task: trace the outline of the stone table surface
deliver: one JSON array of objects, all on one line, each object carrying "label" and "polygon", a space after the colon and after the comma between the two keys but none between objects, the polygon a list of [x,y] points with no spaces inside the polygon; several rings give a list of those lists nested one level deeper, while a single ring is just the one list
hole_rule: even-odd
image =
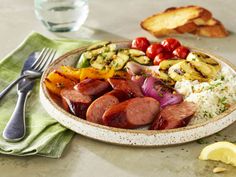
[{"label": "stone table surface", "polygon": [[[111,177],[150,177],[155,176],[172,177],[208,177],[217,176],[233,177],[236,173],[236,168],[215,162],[200,161],[197,158],[201,150],[205,145],[194,142],[168,147],[160,147],[146,148],[121,146],[104,143],[84,137],[80,135],[76,135],[71,142],[60,159],[51,159],[37,156],[27,157],[17,157],[4,155],[0,155],[0,177],[14,177],[18,176],[31,177],[88,177],[92,176]],[[58,34],[47,31],[41,23],[36,18],[34,14],[33,0],[0,0],[0,58],[2,58],[11,51],[32,31],[36,31],[53,38],[62,37],[68,37],[76,39],[86,38],[87,39],[104,39],[111,40],[132,39],[138,36],[145,36],[152,40],[156,40],[155,38],[140,28],[139,23],[146,17],[172,6],[191,5],[191,4],[203,6],[210,10],[216,18],[220,19],[231,33],[229,37],[220,39],[212,39],[188,35],[184,35],[178,38],[186,45],[193,46],[204,49],[228,59],[236,65],[236,20],[235,16],[236,6],[235,0],[188,0],[190,1],[181,0],[89,0],[90,10],[89,16],[85,24],[79,31],[70,33]],[[210,142],[226,140],[231,141],[236,141],[236,125],[235,123],[216,135],[213,135],[205,139],[205,142]],[[217,166],[226,167],[227,171],[222,174],[213,174],[212,169]]]}]

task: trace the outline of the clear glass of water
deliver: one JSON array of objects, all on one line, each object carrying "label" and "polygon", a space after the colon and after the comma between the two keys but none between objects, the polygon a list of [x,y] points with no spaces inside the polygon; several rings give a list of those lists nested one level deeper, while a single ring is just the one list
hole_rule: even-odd
[{"label": "clear glass of water", "polygon": [[64,32],[75,31],[77,30],[83,25],[87,18],[89,12],[88,1],[89,0],[35,0],[35,12],[37,17],[50,31],[57,32]]}]

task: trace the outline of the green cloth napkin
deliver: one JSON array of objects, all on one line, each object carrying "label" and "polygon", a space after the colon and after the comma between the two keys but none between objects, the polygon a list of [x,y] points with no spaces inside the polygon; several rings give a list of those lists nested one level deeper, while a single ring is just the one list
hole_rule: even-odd
[{"label": "green cloth napkin", "polygon": [[[22,141],[14,143],[8,142],[4,140],[1,136],[4,128],[10,117],[14,109],[16,103],[17,97],[16,88],[12,89],[12,91],[5,96],[0,102],[0,153],[14,155],[22,156],[33,155],[39,155],[54,158],[59,158],[61,155],[64,149],[71,139],[73,135],[73,132],[67,129],[58,123],[55,119],[51,118],[43,108],[39,100],[39,80],[35,83],[34,89],[27,102],[26,111],[26,136]],[[33,31],[19,47],[6,57],[0,61],[0,90],[2,90],[12,81],[18,77],[24,62],[30,54],[34,51],[39,51],[46,47],[57,49],[57,57],[69,51],[92,43],[91,41],[79,40],[80,41],[72,40],[52,40],[45,37],[38,33],[34,32]]]}]

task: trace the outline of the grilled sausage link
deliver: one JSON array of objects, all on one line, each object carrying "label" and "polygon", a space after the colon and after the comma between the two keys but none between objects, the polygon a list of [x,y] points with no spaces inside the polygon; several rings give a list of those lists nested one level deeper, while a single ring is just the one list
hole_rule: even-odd
[{"label": "grilled sausage link", "polygon": [[155,130],[171,129],[176,128],[182,127],[187,125],[191,119],[191,118],[194,114],[196,112],[197,108],[196,104],[191,102],[181,102],[181,103],[173,105],[166,106],[166,107],[162,109],[160,113],[154,121],[150,129]]},{"label": "grilled sausage link", "polygon": [[75,115],[81,118],[85,119],[86,115],[86,112],[88,107],[92,101],[91,97],[86,95],[84,95],[77,91],[73,89],[63,89],[61,92],[62,101],[65,108],[69,109],[70,112]]},{"label": "grilled sausage link", "polygon": [[125,92],[129,94],[130,96],[135,97],[142,97],[143,95],[143,94],[139,85],[136,83],[130,80],[121,79],[111,78],[109,79],[108,80],[108,81],[111,85],[113,89],[118,90],[124,91]]},{"label": "grilled sausage link", "polygon": [[105,125],[114,127],[123,128],[136,128],[145,125],[149,124],[152,122],[159,112],[160,108],[159,102],[154,99],[150,97],[136,97],[138,98],[133,98],[128,100],[112,106],[108,109],[104,113],[102,118]]},{"label": "grilled sausage link", "polygon": [[104,95],[98,98],[94,101],[92,103],[89,107],[86,114],[86,118],[88,121],[100,124],[103,124],[102,117],[105,111],[113,105],[118,104],[119,102],[118,98],[112,95]]}]

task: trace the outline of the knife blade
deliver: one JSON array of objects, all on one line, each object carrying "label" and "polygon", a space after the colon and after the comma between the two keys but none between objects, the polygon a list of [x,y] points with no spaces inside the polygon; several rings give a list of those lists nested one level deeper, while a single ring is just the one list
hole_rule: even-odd
[{"label": "knife blade", "polygon": [[[27,76],[28,75],[24,75],[24,72],[32,68],[32,65],[38,57],[39,55],[39,53],[35,52],[33,53],[31,53],[31,54],[25,62],[22,68],[21,72],[21,76],[19,77],[11,83],[3,90],[0,93],[0,100],[15,86],[18,82]],[[34,76],[33,74],[32,76]]]},{"label": "knife blade", "polygon": [[[25,92],[29,91],[33,88],[34,84],[34,80],[27,78],[26,78],[22,80],[17,84],[17,91],[20,92],[22,91]],[[34,63],[38,56],[38,53],[36,52],[34,52],[30,54],[28,58],[25,62],[21,71],[21,75],[23,75],[25,71],[31,69],[33,63]]]},{"label": "knife blade", "polygon": [[[26,130],[25,125],[25,106],[27,99],[33,88],[34,84],[34,79],[24,78],[24,79],[20,81],[17,85],[17,90],[18,98],[15,109],[14,110],[12,115],[3,132],[3,138],[8,141],[13,141],[13,142],[21,140],[25,135]],[[21,75],[23,75],[26,70],[30,69],[32,65],[38,57],[38,53],[34,52],[30,54],[28,58],[25,62],[21,71]]]}]

